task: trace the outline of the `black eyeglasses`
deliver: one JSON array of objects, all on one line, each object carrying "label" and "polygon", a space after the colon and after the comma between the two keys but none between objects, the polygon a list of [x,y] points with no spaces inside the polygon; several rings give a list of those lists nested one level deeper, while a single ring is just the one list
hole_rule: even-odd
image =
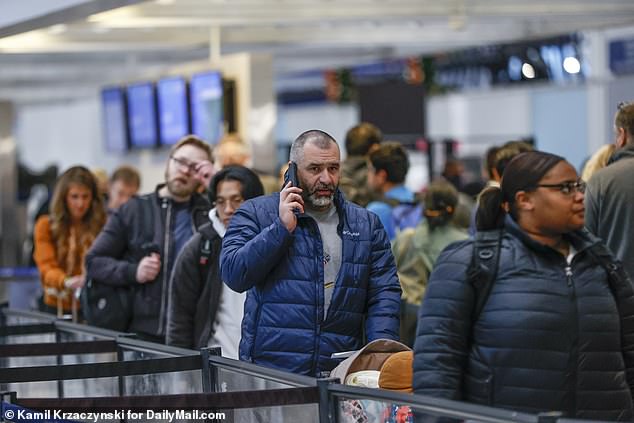
[{"label": "black eyeglasses", "polygon": [[561,193],[565,195],[569,195],[578,192],[585,193],[586,187],[586,182],[582,180],[579,180],[574,182],[566,182],[558,184],[540,184],[536,186],[538,187],[549,188],[553,188],[558,189]]},{"label": "black eyeglasses", "polygon": [[182,169],[186,169],[191,173],[195,173],[197,170],[198,163],[193,163],[188,161],[184,159],[173,156],[169,157],[174,160],[181,168]]}]

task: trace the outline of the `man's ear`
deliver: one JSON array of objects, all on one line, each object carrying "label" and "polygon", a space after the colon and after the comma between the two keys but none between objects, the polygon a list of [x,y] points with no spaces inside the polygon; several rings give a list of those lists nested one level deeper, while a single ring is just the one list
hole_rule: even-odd
[{"label": "man's ear", "polygon": [[524,191],[518,191],[515,195],[515,201],[516,207],[518,211],[532,211],[535,207],[533,199],[532,193]]},{"label": "man's ear", "polygon": [[617,148],[621,148],[625,146],[627,142],[627,134],[624,128],[618,127],[620,128],[616,128],[616,132],[617,134],[615,142],[615,144]]},{"label": "man's ear", "polygon": [[387,182],[387,171],[383,169],[382,169],[375,171],[375,175],[378,180],[380,183],[381,184],[385,184],[383,183]]},{"label": "man's ear", "polygon": [[494,181],[499,182],[501,181],[501,177],[498,172],[499,171],[495,168],[491,168],[491,171],[493,178]]}]

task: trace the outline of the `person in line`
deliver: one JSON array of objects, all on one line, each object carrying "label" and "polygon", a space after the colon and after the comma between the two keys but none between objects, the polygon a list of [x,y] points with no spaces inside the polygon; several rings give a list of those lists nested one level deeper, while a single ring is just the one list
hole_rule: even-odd
[{"label": "person in line", "polygon": [[418,311],[424,295],[428,279],[435,262],[442,250],[452,242],[462,240],[469,236],[466,231],[453,225],[452,220],[458,201],[458,191],[450,184],[443,181],[437,181],[430,184],[425,193],[423,214],[426,218],[414,228],[408,228],[399,233],[393,242],[392,249],[395,257],[400,284],[402,289],[400,327],[400,341],[412,348],[415,339]]},{"label": "person in line", "polygon": [[210,202],[215,206],[209,212],[209,221],[199,228],[199,232],[192,237],[183,248],[176,261],[172,276],[166,340],[168,344],[185,348],[198,349],[205,347],[221,347],[222,355],[237,360],[245,297],[246,293],[237,293],[227,287],[220,278],[219,269],[219,262],[222,239],[233,216],[243,202],[264,194],[264,189],[258,177],[254,172],[243,166],[228,166],[217,172],[214,176],[209,187]]},{"label": "person in line", "polygon": [[502,230],[499,264],[489,293],[478,315],[473,315],[476,302],[485,289],[477,290],[467,276],[475,241],[467,240],[452,244],[441,254],[431,275],[419,318],[414,354],[414,391],[419,394],[469,402],[535,414],[546,411],[559,411],[569,418],[629,421],[633,419],[632,388],[634,376],[634,295],[630,281],[626,279],[614,293],[604,265],[595,257],[600,240],[584,230],[584,182],[580,180],[573,166],[560,156],[536,151],[521,154],[514,158],[505,169],[500,188],[491,187],[481,195],[478,217],[478,230]]},{"label": "person in line", "polygon": [[238,134],[232,133],[223,137],[215,147],[213,153],[214,159],[214,163],[217,169],[221,169],[227,166],[238,165],[247,167],[255,172],[258,176],[267,194],[277,192],[279,188],[277,177],[269,173],[253,168],[251,148],[242,140]]},{"label": "person in line", "polygon": [[367,176],[368,170],[367,165],[368,155],[382,143],[382,134],[379,128],[368,122],[363,122],[349,129],[345,137],[345,145],[347,156],[342,165],[341,174],[340,189],[345,195],[346,199],[365,208],[375,196],[367,184]]},{"label": "person in line", "polygon": [[[504,170],[510,161],[516,156],[522,153],[534,150],[531,144],[523,141],[509,141],[495,149],[495,154],[487,155],[487,162],[488,172],[491,176],[491,178],[486,184],[485,189],[492,186],[499,187]],[[475,208],[474,206],[471,211],[469,230],[469,235],[473,236],[476,232],[476,216],[478,203]]]},{"label": "person in line", "polygon": [[605,144],[596,151],[587,161],[583,166],[581,174],[581,178],[585,181],[590,181],[591,177],[597,172],[602,169],[606,167],[611,157],[616,149],[616,144]]},{"label": "person in line", "polygon": [[201,184],[207,184],[211,177],[211,150],[209,144],[190,134],[172,147],[166,164],[165,183],[158,185],[153,193],[132,198],[111,214],[106,225],[95,241],[86,258],[86,267],[89,275],[94,281],[105,285],[130,287],[134,290],[131,322],[127,330],[138,334],[141,338],[164,344],[170,276],[177,254],[201,224],[208,220],[207,216],[210,206],[208,200],[196,192]]},{"label": "person in line", "polygon": [[324,375],[338,365],[338,360],[331,357],[333,353],[359,349],[364,343],[364,332],[368,342],[380,338],[398,340],[400,288],[387,234],[376,215],[345,200],[338,188],[340,169],[340,150],[334,138],[321,130],[310,130],[298,136],[291,146],[290,161],[297,166],[297,186],[290,180],[279,193],[246,201],[235,214],[224,237],[220,261],[222,280],[233,290],[247,293],[240,346],[240,360],[306,375]]},{"label": "person in line", "polygon": [[115,170],[110,177],[108,187],[108,199],[107,208],[109,211],[113,211],[129,200],[132,196],[136,195],[140,188],[141,180],[139,172],[133,166],[122,165]]},{"label": "person in line", "polygon": [[605,168],[597,172],[588,182],[588,188],[585,201],[587,210],[586,225],[589,231],[604,240],[619,260],[623,262],[624,266],[630,277],[634,277],[634,185],[631,180],[634,173],[634,103],[621,103],[615,116],[616,150]]},{"label": "person in line", "polygon": [[49,213],[38,218],[34,230],[34,250],[33,257],[39,271],[44,292],[43,301],[43,310],[60,315],[79,309],[73,292],[84,285],[86,278],[84,263],[84,257],[105,223],[106,217],[101,195],[98,189],[96,179],[90,170],[82,166],[74,166],[65,171],[58,179],[52,197]]},{"label": "person in line", "polygon": [[394,239],[399,231],[408,227],[415,227],[422,218],[422,208],[411,190],[405,186],[405,179],[409,169],[409,160],[406,152],[402,145],[396,142],[384,142],[369,154],[367,169],[367,185],[378,197],[375,201],[371,201],[367,206],[368,210],[376,214],[385,228],[390,240]]}]

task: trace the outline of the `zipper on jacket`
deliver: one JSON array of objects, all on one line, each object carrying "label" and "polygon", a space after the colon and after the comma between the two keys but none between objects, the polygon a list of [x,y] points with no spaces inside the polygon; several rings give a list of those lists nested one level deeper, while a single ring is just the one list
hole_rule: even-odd
[{"label": "zipper on jacket", "polygon": [[316,325],[315,330],[314,353],[311,375],[316,375],[318,364],[320,360],[320,347],[321,325],[324,319],[324,313],[319,313],[320,305],[324,306],[324,301],[320,300],[325,296],[324,281],[323,254],[323,241],[316,221],[311,217],[307,217],[307,220],[309,220],[310,230],[314,232],[314,237],[318,240],[321,247],[318,252],[320,259],[317,263],[317,272],[318,276],[322,276],[318,280],[319,285],[316,289],[315,308],[315,321]]},{"label": "zipper on jacket", "polygon": [[162,277],[161,304],[159,318],[159,324],[157,334],[159,336],[164,332],[166,307],[167,299],[170,294],[168,285],[169,283],[169,276],[168,267],[170,248],[169,249],[172,221],[171,223],[172,208],[172,204],[165,199],[163,199],[162,208],[167,208],[165,221],[166,225],[164,236],[164,244],[162,261],[163,263]]},{"label": "zipper on jacket", "polygon": [[579,314],[575,287],[572,279],[573,273],[570,263],[565,268],[565,272],[567,284],[570,289],[570,296],[573,308],[572,310],[574,314],[572,319],[574,327],[573,332],[573,338],[571,354],[571,360],[570,367],[572,383],[572,406],[571,408],[572,416],[576,415],[577,407],[577,375],[579,355],[578,347],[579,333],[579,326],[578,322]]}]

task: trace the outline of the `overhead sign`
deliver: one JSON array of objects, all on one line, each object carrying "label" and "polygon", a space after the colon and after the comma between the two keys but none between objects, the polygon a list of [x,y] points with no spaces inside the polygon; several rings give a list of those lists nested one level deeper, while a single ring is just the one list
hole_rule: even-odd
[{"label": "overhead sign", "polygon": [[618,75],[629,74],[634,73],[634,38],[622,39],[611,41],[609,45],[609,65],[612,72]]}]

